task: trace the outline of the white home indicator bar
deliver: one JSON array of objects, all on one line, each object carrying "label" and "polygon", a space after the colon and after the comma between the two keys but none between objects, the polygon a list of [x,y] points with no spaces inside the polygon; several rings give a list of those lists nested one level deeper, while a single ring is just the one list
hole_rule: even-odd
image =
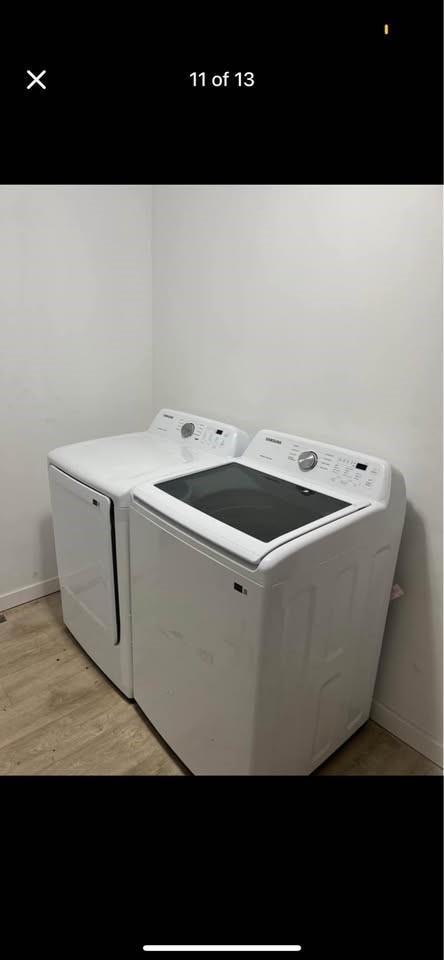
[{"label": "white home indicator bar", "polygon": [[172,945],[144,945],[143,950],[149,952],[167,952],[171,951],[180,952],[203,952],[207,951],[230,952],[232,951],[237,952],[286,952],[301,951],[301,945],[265,945],[261,946],[257,945]]}]

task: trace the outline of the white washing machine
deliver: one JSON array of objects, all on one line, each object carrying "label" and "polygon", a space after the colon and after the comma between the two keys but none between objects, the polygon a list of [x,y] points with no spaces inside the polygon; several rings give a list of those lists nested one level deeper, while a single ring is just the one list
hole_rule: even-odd
[{"label": "white washing machine", "polygon": [[58,448],[49,453],[49,479],[55,538],[56,553],[64,622],[84,649],[111,680],[129,697],[133,697],[133,683],[129,573],[129,534],[128,511],[130,488],[153,472],[173,467],[179,470],[200,462],[218,462],[222,455],[237,456],[249,442],[247,435],[233,426],[179,411],[161,409],[147,431],[84,442]]},{"label": "white washing machine", "polygon": [[130,516],[135,699],[156,728],[192,772],[200,774],[309,774],[368,719],[405,512],[405,487],[402,475],[381,459],[312,440],[264,429],[258,433],[240,458],[208,468],[169,471],[133,489]]}]

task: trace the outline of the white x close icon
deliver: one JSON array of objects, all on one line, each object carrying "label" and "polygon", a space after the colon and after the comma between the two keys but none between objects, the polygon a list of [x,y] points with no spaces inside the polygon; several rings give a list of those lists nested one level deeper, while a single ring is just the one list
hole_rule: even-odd
[{"label": "white x close icon", "polygon": [[47,70],[42,70],[38,76],[34,75],[30,70],[26,70],[28,75],[34,79],[28,84],[26,89],[28,90],[32,87],[37,83],[42,89],[46,90],[46,86],[41,82],[41,78],[46,74]]}]

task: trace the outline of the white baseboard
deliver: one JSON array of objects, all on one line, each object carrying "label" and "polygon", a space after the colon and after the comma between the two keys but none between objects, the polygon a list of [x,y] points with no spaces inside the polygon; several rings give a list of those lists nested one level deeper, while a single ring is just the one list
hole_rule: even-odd
[{"label": "white baseboard", "polygon": [[19,589],[15,591],[0,595],[0,611],[6,610],[21,604],[46,596],[59,590],[59,581],[57,576]]},{"label": "white baseboard", "polygon": [[370,716],[376,722],[400,739],[432,761],[441,767],[443,766],[443,748],[441,744],[425,732],[400,716],[380,702],[374,700],[373,702]]}]

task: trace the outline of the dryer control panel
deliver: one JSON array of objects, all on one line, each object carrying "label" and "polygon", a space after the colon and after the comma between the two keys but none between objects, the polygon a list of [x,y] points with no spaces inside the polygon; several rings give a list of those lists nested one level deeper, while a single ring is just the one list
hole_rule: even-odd
[{"label": "dryer control panel", "polygon": [[239,456],[245,448],[249,439],[246,433],[234,426],[180,411],[163,408],[155,417],[148,432],[167,438],[172,442],[183,443],[193,448],[198,446],[202,449],[211,452],[218,453],[222,456]]},{"label": "dryer control panel", "polygon": [[274,431],[261,430],[257,433],[245,451],[245,459],[250,462],[255,461],[264,468],[267,464],[307,485],[327,487],[332,491],[336,489],[338,495],[347,491],[369,499],[382,500],[388,495],[390,483],[390,466],[386,461],[364,454],[312,440]]}]

